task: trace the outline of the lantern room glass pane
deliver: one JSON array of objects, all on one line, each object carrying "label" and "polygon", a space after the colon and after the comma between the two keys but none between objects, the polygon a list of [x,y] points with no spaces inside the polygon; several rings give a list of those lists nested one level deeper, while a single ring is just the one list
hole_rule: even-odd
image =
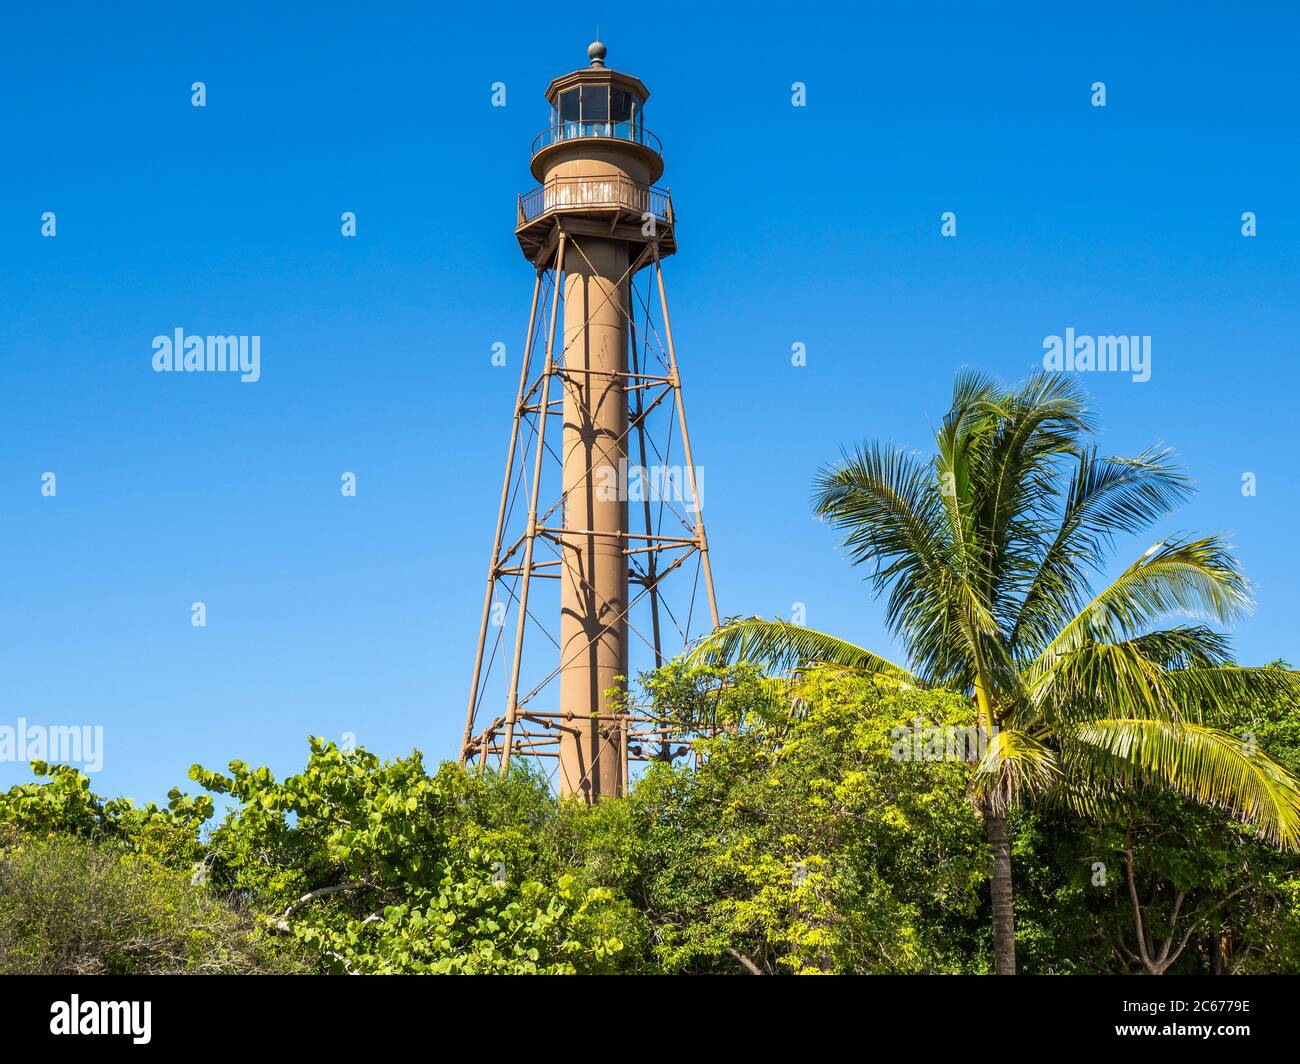
[{"label": "lantern room glass pane", "polygon": [[589,137],[613,138],[645,144],[653,140],[645,130],[643,117],[644,99],[635,91],[608,83],[579,85],[558,93],[553,99],[550,133],[546,143]]},{"label": "lantern room glass pane", "polygon": [[580,121],[580,113],[579,92],[576,88],[560,93],[559,100],[560,121],[564,123]]},{"label": "lantern room glass pane", "polygon": [[585,125],[603,124],[609,121],[609,85],[586,85],[581,87],[581,99],[582,121]]}]

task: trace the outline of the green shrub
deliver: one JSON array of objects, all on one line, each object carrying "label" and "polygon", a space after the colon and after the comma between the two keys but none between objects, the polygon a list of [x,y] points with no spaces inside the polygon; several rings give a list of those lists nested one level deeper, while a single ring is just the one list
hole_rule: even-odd
[{"label": "green shrub", "polygon": [[191,882],[192,873],[162,866],[119,842],[96,842],[64,834],[38,838],[10,833],[0,852],[0,974],[120,974],[249,973],[267,970],[292,970],[297,966],[282,953],[270,954],[250,920]]}]

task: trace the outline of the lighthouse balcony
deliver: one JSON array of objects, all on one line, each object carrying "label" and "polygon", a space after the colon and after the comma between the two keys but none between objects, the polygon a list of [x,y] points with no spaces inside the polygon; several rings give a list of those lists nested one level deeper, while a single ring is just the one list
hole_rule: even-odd
[{"label": "lighthouse balcony", "polygon": [[604,120],[582,121],[577,120],[560,122],[539,133],[532,142],[532,152],[533,156],[554,145],[574,140],[607,139],[634,143],[649,149],[658,155],[662,155],[662,146],[658,137],[642,125],[639,119],[631,121],[616,121]]},{"label": "lighthouse balcony", "polygon": [[669,191],[658,187],[641,185],[625,177],[609,175],[596,177],[557,177],[518,197],[518,225],[523,226],[552,211],[589,211],[624,210],[632,212],[640,219],[648,212],[661,222],[672,223],[673,215]]},{"label": "lighthouse balcony", "polygon": [[645,224],[651,216],[656,221],[662,254],[671,254],[676,249],[673,234],[675,216],[669,190],[641,184],[621,175],[556,177],[518,197],[516,234],[528,258],[547,242],[555,215],[565,215],[567,227],[576,232],[583,222],[589,223],[591,233],[602,232],[638,240],[646,239]]}]

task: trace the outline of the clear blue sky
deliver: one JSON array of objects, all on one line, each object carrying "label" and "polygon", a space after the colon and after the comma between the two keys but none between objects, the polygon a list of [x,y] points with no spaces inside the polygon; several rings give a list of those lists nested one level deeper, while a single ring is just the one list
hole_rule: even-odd
[{"label": "clear blue sky", "polygon": [[[1241,661],[1298,660],[1295,443],[1300,271],[1297,19],[1263,7],[1130,4],[858,7],[671,4],[592,7],[497,3],[476,5],[56,4],[7,8],[0,37],[0,552],[0,722],[103,724],[107,749],[96,789],[158,800],[197,760],[216,768],[235,756],[285,773],[304,763],[307,734],[356,738],[387,757],[418,747],[436,761],[458,745],[517,366],[491,367],[492,342],[520,347],[532,275],[512,238],[516,193],[529,188],[528,143],[546,121],[545,83],[581,64],[598,20],[612,64],[651,86],[647,123],[663,139],[682,252],[667,265],[670,296],[723,613],[785,614],[803,601],[809,624],[887,647],[879,609],[806,505],[813,473],[845,445],[876,436],[923,449],[963,364],[1015,380],[1040,362],[1044,336],[1065,331],[1151,335],[1152,380],[1093,374],[1088,383],[1114,454],[1161,442],[1177,449],[1201,494],[1163,529],[1228,532],[1258,590],[1258,612],[1234,632]],[[151,338],[175,329],[262,336],[262,378],[257,384],[151,372]],[[341,471],[358,472],[358,498],[340,497]],[[358,213],[358,237],[339,236],[342,211]],[[958,237],[940,237],[941,212],[957,212]],[[192,601],[207,602],[208,628],[190,626]],[[191,82],[207,83],[207,108],[190,106]],[[57,498],[40,496],[42,472],[58,474]],[[57,213],[57,238],[39,235],[43,211]],[[1090,106],[1092,82],[1107,83],[1107,108]],[[792,82],[807,83],[807,107],[790,106]],[[490,107],[492,83],[506,83],[508,107]],[[28,777],[26,767],[6,764],[0,786]],[[789,365],[793,342],[807,344],[808,366]],[[1258,237],[1239,234],[1246,210],[1258,215]],[[1258,475],[1257,496],[1240,494],[1244,471]]]}]

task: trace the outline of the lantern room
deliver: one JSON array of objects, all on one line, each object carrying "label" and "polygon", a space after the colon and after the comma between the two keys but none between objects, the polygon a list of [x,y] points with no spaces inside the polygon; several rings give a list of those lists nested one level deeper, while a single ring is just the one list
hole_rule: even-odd
[{"label": "lantern room", "polygon": [[534,140],[532,172],[538,180],[544,181],[553,155],[572,156],[572,152],[554,151],[566,145],[593,147],[592,141],[614,142],[632,149],[630,157],[642,159],[643,181],[654,182],[663,172],[660,141],[645,126],[645,106],[650,92],[639,78],[606,68],[604,61],[606,50],[604,44],[595,41],[588,50],[591,65],[555,79],[547,89],[546,97],[550,107],[550,123]]}]

